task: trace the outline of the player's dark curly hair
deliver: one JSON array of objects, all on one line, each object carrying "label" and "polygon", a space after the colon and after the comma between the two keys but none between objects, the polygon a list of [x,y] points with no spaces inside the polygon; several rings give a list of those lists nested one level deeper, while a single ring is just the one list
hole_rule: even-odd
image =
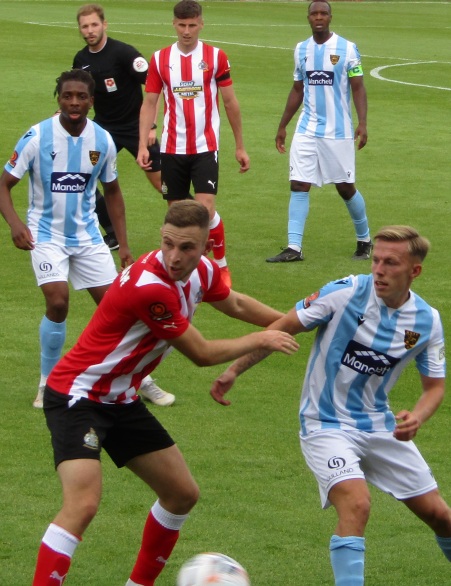
[{"label": "player's dark curly hair", "polygon": [[61,93],[63,84],[68,81],[78,81],[86,84],[88,88],[88,92],[90,96],[94,95],[95,86],[95,82],[91,74],[87,71],[79,69],[73,69],[68,71],[63,72],[56,80],[57,85],[54,92],[54,96],[59,96]]}]

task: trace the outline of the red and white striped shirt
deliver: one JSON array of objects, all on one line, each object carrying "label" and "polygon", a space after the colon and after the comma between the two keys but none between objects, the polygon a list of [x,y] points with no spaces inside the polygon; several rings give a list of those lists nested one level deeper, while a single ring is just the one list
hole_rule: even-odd
[{"label": "red and white striped shirt", "polygon": [[223,284],[218,265],[203,256],[187,282],[170,280],[165,269],[161,251],[153,251],[141,257],[117,277],[105,295],[88,325],[73,348],[59,361],[47,379],[48,386],[55,391],[73,396],[70,404],[83,397],[102,403],[128,403],[137,399],[137,392],[143,378],[152,371],[172,349],[170,339],[181,336],[188,328],[198,304],[202,301],[212,302],[223,300],[229,295],[230,289]]},{"label": "red and white striped shirt", "polygon": [[164,115],[164,124],[161,141],[161,152],[171,154],[194,154],[218,150],[220,121],[218,87],[231,85],[230,66],[226,55],[222,50],[199,41],[196,48],[189,54],[182,53],[177,47],[177,43],[156,52],[151,58],[145,87],[145,91],[159,94],[163,89],[165,102]]}]

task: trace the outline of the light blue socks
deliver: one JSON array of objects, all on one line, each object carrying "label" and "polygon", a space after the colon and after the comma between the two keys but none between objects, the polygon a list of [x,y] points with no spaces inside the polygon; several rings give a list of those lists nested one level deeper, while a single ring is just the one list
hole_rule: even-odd
[{"label": "light blue socks", "polygon": [[59,360],[66,337],[66,321],[59,323],[51,321],[44,315],[41,321],[39,332],[40,334],[41,356],[41,374],[47,377],[50,373],[52,369]]},{"label": "light blue socks", "polygon": [[370,234],[366,212],[365,202],[363,197],[359,191],[357,190],[353,197],[349,200],[345,202],[349,213],[354,224],[357,240],[368,240]]},{"label": "light blue socks", "polygon": [[293,192],[292,190],[289,204],[288,217],[288,244],[291,248],[291,245],[301,248],[306,220],[309,212],[309,192]]},{"label": "light blue socks", "polygon": [[335,578],[335,586],[363,586],[364,582],[364,564],[365,538],[353,536],[341,537],[333,535],[330,541],[330,558],[333,571]]}]

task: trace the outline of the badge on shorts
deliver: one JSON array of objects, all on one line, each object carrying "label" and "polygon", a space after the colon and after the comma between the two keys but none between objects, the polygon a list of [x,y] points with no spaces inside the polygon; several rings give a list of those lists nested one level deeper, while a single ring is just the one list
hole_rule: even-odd
[{"label": "badge on shorts", "polygon": [[84,439],[84,447],[86,447],[93,450],[98,450],[99,448],[99,439],[94,429],[90,428],[89,432],[85,434]]}]

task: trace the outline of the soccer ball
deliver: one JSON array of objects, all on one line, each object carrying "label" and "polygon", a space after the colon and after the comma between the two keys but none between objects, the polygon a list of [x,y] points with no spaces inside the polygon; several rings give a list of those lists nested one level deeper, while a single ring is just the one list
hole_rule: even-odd
[{"label": "soccer ball", "polygon": [[249,577],[245,569],[235,560],[223,554],[217,553],[201,553],[185,562],[181,568],[177,577],[176,586],[250,586],[250,582]]}]

